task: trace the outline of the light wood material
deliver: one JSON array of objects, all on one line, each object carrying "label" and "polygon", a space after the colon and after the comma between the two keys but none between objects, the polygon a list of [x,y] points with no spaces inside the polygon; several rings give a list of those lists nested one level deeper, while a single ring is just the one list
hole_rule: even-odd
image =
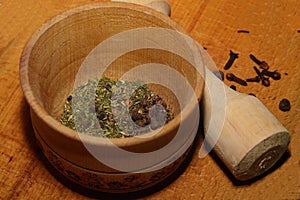
[{"label": "light wood material", "polygon": [[169,3],[168,0],[111,0],[113,1],[120,2],[124,2],[133,3],[149,7],[163,13],[168,16],[170,16],[171,12],[171,8]]},{"label": "light wood material", "polygon": [[[291,133],[290,155],[284,155],[284,161],[267,175],[255,181],[245,184],[233,182],[224,172],[212,154],[202,159],[198,158],[197,152],[201,144],[197,144],[197,150],[185,171],[174,181],[152,195],[145,194],[145,199],[272,199],[276,200],[287,199],[299,199],[300,193],[300,180],[299,159],[300,155],[299,96],[300,74],[299,65],[300,38],[298,32],[300,25],[299,1],[271,0],[262,1],[250,0],[246,1],[224,0],[197,1],[193,0],[181,1],[177,0],[170,0],[172,8],[172,18],[185,28],[199,43],[206,47],[209,53],[214,59],[218,68],[222,69],[228,58],[230,48],[241,54],[230,71],[243,78],[255,76],[252,68],[253,64],[248,56],[252,53],[269,63],[272,70],[278,70],[283,76],[280,81],[271,81],[271,86],[266,88],[254,83],[245,87],[237,85],[237,90],[244,93],[254,93]],[[23,47],[30,36],[45,20],[66,10],[85,3],[92,2],[92,0],[70,1],[45,0],[41,3],[36,1],[26,0],[8,1],[1,1],[0,24],[0,108],[1,112],[0,119],[0,198],[5,199],[92,199],[104,199],[105,195],[92,196],[88,193],[64,183],[49,170],[49,166],[37,145],[30,122],[29,109],[22,92],[19,81],[19,60]],[[288,98],[291,102],[291,112],[281,112],[278,108],[279,101],[283,98]],[[249,30],[251,34],[240,34],[235,31],[239,29]],[[225,80],[226,85],[233,84]]]},{"label": "light wood material", "polygon": [[[204,128],[207,140],[210,145],[229,169],[234,176],[239,180],[247,180],[262,174],[273,166],[281,157],[287,149],[290,139],[288,131],[256,97],[236,92],[223,84],[212,72],[207,69],[206,72],[205,85],[206,83],[203,101]],[[222,101],[226,101],[224,110],[219,107]],[[210,124],[216,127],[222,127],[219,132],[213,127],[209,127]],[[218,109],[213,110],[212,106],[218,106]],[[220,92],[220,88],[223,88],[224,93]],[[214,129],[208,133],[209,128]],[[212,93],[217,95],[212,95]]]},{"label": "light wood material", "polygon": [[[64,175],[71,180],[86,187],[104,192],[129,192],[144,189],[164,179],[182,163],[186,154],[194,139],[197,131],[197,121],[184,133],[183,137],[172,143],[169,151],[165,151],[159,155],[147,157],[144,153],[151,153],[164,147],[176,136],[180,125],[184,121],[189,120],[194,111],[194,107],[202,96],[203,80],[201,76],[191,64],[178,55],[165,50],[141,48],[122,52],[120,57],[113,58],[113,62],[107,66],[100,65],[98,61],[105,62],[105,57],[99,59],[98,55],[107,53],[112,54],[123,48],[120,44],[115,46],[111,44],[97,55],[95,62],[89,62],[84,73],[79,74],[84,66],[83,60],[92,54],[91,51],[115,35],[133,29],[148,27],[157,27],[183,31],[183,29],[166,16],[143,6],[132,4],[116,2],[105,2],[86,5],[66,12],[50,20],[35,32],[29,40],[22,53],[20,64],[20,73],[21,85],[31,109],[31,120],[38,140],[46,156],[55,167]],[[78,133],[62,125],[59,121],[66,98],[72,93],[73,88],[83,85],[89,80],[104,76],[116,80],[135,67],[146,63],[153,63],[164,64],[177,71],[185,78],[183,82],[175,82],[185,92],[189,84],[196,92],[194,105],[190,100],[193,94],[180,95],[186,99],[179,99],[187,103],[181,104],[181,111],[175,96],[168,88],[151,85],[153,91],[163,97],[174,113],[175,118],[163,127],[158,133],[143,137],[103,139]],[[115,152],[116,146],[131,152],[140,153],[140,159],[136,159],[130,154],[120,154],[95,156],[96,152]],[[123,171],[103,162],[103,157],[116,163],[123,162],[128,165],[135,162],[133,170]],[[99,178],[95,181],[84,178],[87,173]],[[165,82],[170,82],[174,77],[167,74],[163,77]],[[189,51],[189,45],[180,46],[182,52]],[[142,34],[144,40],[153,41],[153,35],[149,35],[149,38]],[[149,72],[140,72],[139,76],[152,76]],[[136,73],[130,80],[137,81]],[[117,181],[121,186],[110,186]],[[70,172],[76,175],[77,179],[73,176],[69,176]],[[135,181],[127,181],[133,176]],[[125,48],[133,43],[129,41]],[[159,166],[167,162],[165,166]],[[133,36],[135,41],[137,36]]]}]

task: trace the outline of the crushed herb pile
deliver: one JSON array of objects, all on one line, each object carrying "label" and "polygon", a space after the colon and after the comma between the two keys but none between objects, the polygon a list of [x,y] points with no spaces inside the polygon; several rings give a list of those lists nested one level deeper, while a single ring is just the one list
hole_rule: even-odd
[{"label": "crushed herb pile", "polygon": [[[161,127],[166,123],[173,119],[174,115],[163,99],[148,88],[147,85],[142,85],[138,82],[122,81],[124,80],[115,81],[108,78],[100,78],[102,79],[89,80],[87,84],[75,89],[71,95],[66,99],[60,121],[62,124],[76,131],[96,136],[112,138],[122,138],[135,136],[144,134]],[[88,104],[91,94],[95,101],[90,104]],[[76,98],[76,105],[72,107],[72,103]],[[126,97],[126,94],[131,94],[130,98]],[[130,116],[130,120],[125,116]],[[135,89],[132,93],[133,88],[137,88]]]}]

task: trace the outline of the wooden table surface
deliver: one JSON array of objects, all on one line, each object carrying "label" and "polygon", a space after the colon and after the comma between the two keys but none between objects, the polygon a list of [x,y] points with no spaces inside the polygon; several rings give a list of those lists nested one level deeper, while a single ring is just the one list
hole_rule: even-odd
[{"label": "wooden table surface", "polygon": [[[282,123],[290,131],[291,139],[289,151],[271,172],[254,181],[243,183],[236,182],[229,176],[213,154],[199,160],[197,154],[200,144],[196,145],[196,150],[189,164],[176,179],[164,187],[146,192],[146,199],[300,199],[300,102],[299,98],[300,88],[300,30],[300,0],[266,0],[262,1],[254,0],[170,0],[172,7],[172,18],[189,31],[192,37],[204,46],[221,70],[228,58],[230,49],[241,54],[230,71],[243,78],[254,77],[253,63],[249,58],[250,52],[268,62],[272,70],[278,70],[282,75],[282,79],[278,81],[271,81],[271,87],[264,87],[256,83],[250,84],[246,87],[237,85],[237,90],[246,93],[254,93]],[[92,1],[88,0],[46,0],[42,1],[30,0],[7,0],[0,2],[0,199],[68,199],[109,198],[109,195],[99,194],[84,190],[57,176],[55,172],[49,165],[36,144],[31,125],[28,106],[23,96],[19,81],[19,60],[22,49],[30,35],[48,18],[68,9]],[[279,101],[283,98],[288,98],[291,103],[291,111],[283,112],[278,109]],[[140,197],[140,193],[119,198]],[[251,33],[237,33],[240,29]]]}]

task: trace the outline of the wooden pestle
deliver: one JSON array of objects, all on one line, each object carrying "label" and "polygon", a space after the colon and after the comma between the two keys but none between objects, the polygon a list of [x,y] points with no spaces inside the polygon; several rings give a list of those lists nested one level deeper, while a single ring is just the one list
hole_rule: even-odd
[{"label": "wooden pestle", "polygon": [[[289,133],[267,108],[256,97],[240,93],[233,90],[227,86],[210,71],[206,67],[206,72],[204,94],[202,101],[202,106],[204,117],[203,123],[206,140],[213,148],[213,149],[219,157],[226,165],[237,180],[247,180],[255,177],[263,173],[273,166],[280,158],[287,149],[290,139]],[[223,120],[220,116],[212,117],[214,112],[220,112],[216,115],[222,115],[219,108],[213,110],[213,106],[218,107],[218,103],[222,98],[226,98]],[[221,134],[217,138],[218,130],[213,130],[208,134],[209,124],[217,127],[221,127]],[[220,90],[224,89],[225,96],[220,95]]]},{"label": "wooden pestle", "polygon": [[[247,180],[255,177],[263,173],[273,166],[280,158],[287,149],[290,139],[289,133],[282,125],[272,114],[256,97],[239,93],[231,89],[215,76],[208,68],[214,67],[211,61],[205,61],[206,68],[206,72],[204,93],[202,101],[202,106],[204,117],[203,125],[206,138],[205,139],[213,148],[216,153],[229,169],[236,179],[241,180]],[[171,10],[167,0],[112,0],[139,4],[150,7],[159,11],[169,16]],[[220,106],[218,103],[222,98],[226,100],[223,108],[224,112],[224,117],[212,117],[216,109],[215,105]],[[217,130],[209,124],[211,124],[216,127],[222,127],[219,134]],[[204,57],[208,59],[209,55],[203,50]],[[220,90],[224,92],[224,95],[220,94]]]}]

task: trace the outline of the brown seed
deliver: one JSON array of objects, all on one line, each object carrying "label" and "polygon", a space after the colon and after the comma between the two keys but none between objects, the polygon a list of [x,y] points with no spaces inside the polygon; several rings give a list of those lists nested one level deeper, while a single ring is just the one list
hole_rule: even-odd
[{"label": "brown seed", "polygon": [[68,96],[67,100],[69,103],[72,99],[72,95],[71,95],[69,96]]},{"label": "brown seed", "polygon": [[237,30],[238,33],[248,33],[249,35],[250,31],[246,30]]},{"label": "brown seed", "polygon": [[260,82],[260,77],[258,76],[255,77],[246,79],[247,82]]},{"label": "brown seed", "polygon": [[281,100],[279,104],[279,108],[281,111],[285,112],[289,111],[291,107],[290,102],[289,100],[284,98],[284,99]]},{"label": "brown seed", "polygon": [[134,122],[136,123],[136,124],[141,127],[145,126],[145,122],[142,120],[138,120]]},{"label": "brown seed", "polygon": [[250,59],[258,65],[259,65],[263,62],[259,60],[252,54],[250,54]]},{"label": "brown seed", "polygon": [[239,54],[238,53],[234,53],[231,49],[230,52],[230,57],[226,64],[225,63],[224,70],[228,70],[233,64],[236,59],[238,58]]},{"label": "brown seed", "polygon": [[271,86],[270,85],[270,82],[268,78],[265,78],[262,82],[263,85],[267,87]]},{"label": "brown seed", "polygon": [[268,70],[269,68],[269,66],[265,61],[261,61],[256,58],[253,54],[250,54],[250,59],[254,62],[262,69]]},{"label": "brown seed", "polygon": [[244,80],[239,78],[232,73],[230,73],[226,74],[226,76],[227,80],[236,82],[237,83],[244,86],[247,86],[247,82]]},{"label": "brown seed", "polygon": [[235,85],[231,85],[230,88],[236,91],[236,86]]},{"label": "brown seed", "polygon": [[267,70],[270,68],[268,64],[264,61],[262,61],[262,63],[258,66],[262,69]]},{"label": "brown seed", "polygon": [[97,114],[97,116],[99,120],[103,120],[106,116],[105,112],[101,111],[99,112],[101,113]]},{"label": "brown seed", "polygon": [[265,70],[262,70],[262,74],[266,76],[270,77],[275,80],[280,80],[281,78],[281,74],[279,72],[275,71],[273,72]]},{"label": "brown seed", "polygon": [[254,66],[255,67],[253,67],[255,71],[259,77],[262,81],[262,85],[266,86],[267,87],[271,86],[270,85],[270,82],[268,78],[267,78],[260,72],[258,68]]},{"label": "brown seed", "polygon": [[260,79],[263,80],[264,78],[263,74],[262,74],[258,68],[254,66],[253,68],[257,74]]},{"label": "brown seed", "polygon": [[143,118],[143,114],[139,113],[138,110],[136,110],[132,112],[131,117],[133,121],[136,121],[144,119]]}]

